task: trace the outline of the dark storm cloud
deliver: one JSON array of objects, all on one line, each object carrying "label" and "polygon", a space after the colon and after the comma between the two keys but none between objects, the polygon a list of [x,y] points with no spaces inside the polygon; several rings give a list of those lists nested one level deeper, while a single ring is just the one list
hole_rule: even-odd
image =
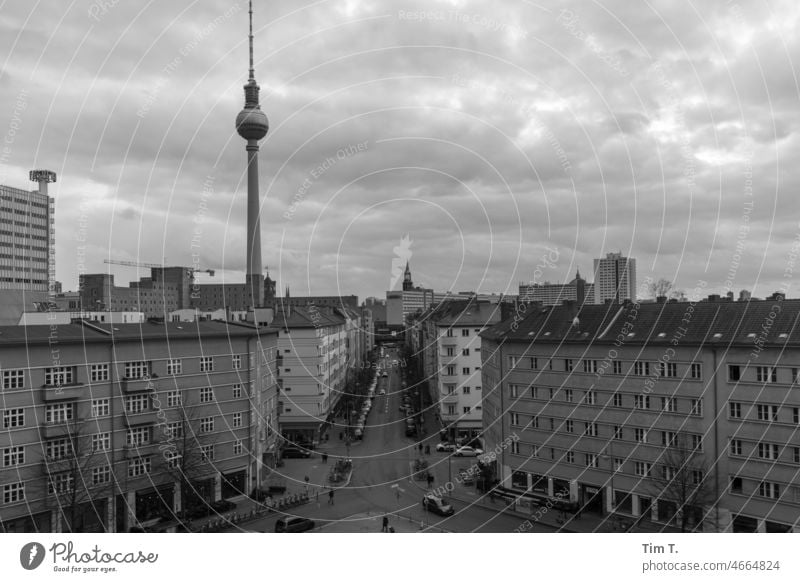
[{"label": "dark storm cloud", "polygon": [[[791,193],[800,186],[791,161],[798,156],[797,8],[790,2],[751,5],[723,2],[684,5],[664,0],[632,5],[624,0],[535,4],[524,2],[284,2],[256,3],[256,72],[271,130],[260,151],[264,258],[274,277],[298,290],[382,295],[389,285],[394,249],[404,235],[410,235],[414,278],[441,289],[504,291],[529,278],[546,244],[560,248],[561,258],[550,280],[571,280],[577,267],[591,279],[591,259],[619,249],[639,259],[639,276],[666,276],[687,289],[702,277],[712,290],[723,290],[743,227],[747,247],[732,284],[763,296],[779,287],[798,226]],[[244,265],[245,151],[233,125],[247,73],[247,2],[94,3],[87,0],[58,8],[16,3],[1,10],[0,135],[6,132],[20,93],[27,104],[2,174],[9,185],[25,186],[26,171],[35,165],[56,170],[58,277],[74,289],[77,277],[75,247],[82,216],[89,218],[88,238],[97,256],[87,256],[87,270],[100,272],[104,256],[190,264],[194,222],[202,221],[201,261],[227,280],[240,280]],[[118,279],[134,276],[120,269]]]}]

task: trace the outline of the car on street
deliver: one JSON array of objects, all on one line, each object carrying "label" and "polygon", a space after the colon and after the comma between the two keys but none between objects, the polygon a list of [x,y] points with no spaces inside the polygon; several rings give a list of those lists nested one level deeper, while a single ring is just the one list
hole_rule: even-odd
[{"label": "car on street", "polygon": [[275,533],[293,533],[309,531],[315,527],[315,522],[312,520],[307,518],[294,516],[296,517],[285,517],[278,519],[275,525]]},{"label": "car on street", "polygon": [[462,446],[455,450],[455,456],[468,457],[477,456],[483,454],[483,450],[474,448],[470,446]]},{"label": "car on street", "polygon": [[436,445],[436,450],[439,452],[455,452],[457,448],[455,444],[451,443],[440,443]]},{"label": "car on street", "polygon": [[448,516],[454,514],[454,508],[442,498],[431,493],[427,493],[422,500],[423,507],[427,510],[442,516]]},{"label": "car on street", "polygon": [[386,395],[386,391],[385,389],[381,389],[378,393],[379,396],[383,396]]},{"label": "car on street", "polygon": [[388,374],[387,372],[383,372],[382,374],[382,378],[388,378]]},{"label": "car on street", "polygon": [[474,483],[475,479],[472,471],[463,468],[459,470],[459,477],[461,482],[465,484],[470,484]]},{"label": "car on street", "polygon": [[310,458],[313,452],[309,449],[294,446],[284,447],[281,454],[283,458]]}]

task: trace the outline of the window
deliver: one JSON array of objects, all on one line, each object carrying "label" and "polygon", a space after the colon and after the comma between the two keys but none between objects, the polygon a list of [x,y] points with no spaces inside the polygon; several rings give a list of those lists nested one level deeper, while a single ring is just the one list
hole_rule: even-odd
[{"label": "window", "polygon": [[700,451],[702,450],[702,435],[692,434],[689,437],[689,443],[692,449]]},{"label": "window", "polygon": [[800,408],[796,407],[793,407],[792,412],[793,423],[796,424],[800,424]]},{"label": "window", "polygon": [[68,457],[72,449],[72,445],[70,439],[65,438],[48,441],[45,443],[45,454],[47,459],[52,461],[64,459]]},{"label": "window", "polygon": [[238,440],[234,442],[233,449],[233,454],[238,456],[242,454],[243,448],[241,440]]},{"label": "window", "polygon": [[130,395],[125,398],[125,413],[132,414],[140,413],[148,409],[148,398],[146,394],[137,394],[133,395]]},{"label": "window", "polygon": [[69,473],[53,474],[48,483],[48,490],[50,494],[65,494],[73,491],[74,480],[74,476]]},{"label": "window", "polygon": [[757,446],[758,456],[759,458],[773,460],[777,460],[779,455],[779,448],[777,444],[761,443],[760,441]]},{"label": "window", "polygon": [[640,409],[650,409],[650,399],[649,395],[635,395],[635,408]]},{"label": "window", "polygon": [[585,456],[585,464],[587,467],[591,467],[596,468],[597,466],[597,456],[593,454],[586,453]]},{"label": "window", "polygon": [[510,397],[513,398],[518,398],[520,390],[519,391],[519,386],[514,384],[511,384],[509,388],[510,388]]},{"label": "window", "polygon": [[448,384],[444,386],[447,390],[447,394],[450,395],[455,395],[456,393],[456,385],[454,384]]},{"label": "window", "polygon": [[447,366],[446,367],[446,371],[444,375],[448,376],[452,376],[456,375],[455,370],[455,365],[449,365]]},{"label": "window", "polygon": [[472,408],[468,406],[464,406],[463,409],[463,414],[470,414],[471,409]]},{"label": "window", "polygon": [[758,492],[759,496],[768,498],[777,499],[780,497],[779,489],[779,485],[775,483],[769,482],[761,482],[759,485]]},{"label": "window", "polygon": [[51,404],[46,406],[45,413],[45,422],[48,424],[58,424],[67,422],[73,420],[73,415],[74,407],[72,403],[61,403],[57,404]]},{"label": "window", "polygon": [[214,444],[209,444],[207,445],[201,445],[201,454],[205,460],[210,461],[214,460]]},{"label": "window", "polygon": [[90,382],[104,382],[109,380],[109,364],[91,364],[90,367]]},{"label": "window", "polygon": [[128,477],[135,477],[147,474],[151,471],[151,460],[148,456],[143,458],[133,459],[129,462],[128,471]]},{"label": "window", "polygon": [[794,464],[800,463],[800,447],[793,447],[792,450],[792,460]]},{"label": "window", "polygon": [[694,416],[702,416],[702,400],[698,399],[690,399],[690,414]]},{"label": "window", "polygon": [[150,427],[135,427],[128,429],[126,441],[127,446],[141,446],[150,443]]},{"label": "window", "polygon": [[214,431],[214,417],[206,417],[201,419],[200,424],[200,433],[206,433]]},{"label": "window", "polygon": [[465,328],[464,327],[461,331],[461,336],[464,337],[469,337],[470,334],[469,329]]},{"label": "window", "polygon": [[468,386],[463,386],[462,389],[463,394],[468,395],[466,394],[470,394],[470,387]]},{"label": "window", "polygon": [[757,419],[764,421],[778,421],[778,407],[774,405],[757,405]]},{"label": "window", "polygon": [[756,366],[756,376],[758,382],[768,382],[773,383],[777,382],[777,369],[764,366]]},{"label": "window", "polygon": [[465,348],[463,349],[462,350],[462,356],[468,356],[470,355],[470,351],[469,348]]},{"label": "window", "polygon": [[232,395],[234,399],[236,399],[241,398],[242,394],[242,385],[240,384],[234,384],[232,390]]},{"label": "window", "polygon": [[130,379],[139,379],[149,377],[150,373],[150,363],[145,361],[134,361],[125,363],[125,378]]},{"label": "window", "polygon": [[667,362],[663,362],[659,362],[658,369],[659,367],[659,375],[662,377],[677,377],[677,366],[675,363]]},{"label": "window", "polygon": [[594,405],[596,402],[596,395],[594,391],[589,390],[585,392],[584,399],[584,403],[588,405]]},{"label": "window", "polygon": [[566,462],[569,463],[574,463],[574,452],[572,451],[567,451],[566,454]]},{"label": "window", "polygon": [[182,399],[180,391],[169,391],[167,394],[167,406],[170,408],[179,407],[182,403]]},{"label": "window", "polygon": [[554,429],[554,420],[551,416],[549,419],[550,430],[553,431]]},{"label": "window", "polygon": [[730,477],[730,489],[731,493],[742,493],[742,477]]},{"label": "window", "polygon": [[449,405],[447,405],[447,414],[452,415],[456,414],[456,406],[451,404]]},{"label": "window", "polygon": [[620,425],[615,425],[614,427],[614,431],[613,438],[616,440],[622,440],[623,438],[623,429]]},{"label": "window", "polygon": [[109,465],[104,465],[106,466],[93,467],[92,472],[92,485],[98,485],[111,482],[110,481],[111,474]]},{"label": "window", "polygon": [[182,359],[169,359],[167,365],[167,375],[177,375],[182,373]]},{"label": "window", "polygon": [[612,399],[612,406],[617,407],[622,407],[623,405],[622,398],[622,394],[616,393],[614,393]]},{"label": "window", "polygon": [[3,370],[3,389],[19,389],[24,388],[24,370],[20,369],[11,369],[9,370]]},{"label": "window", "polygon": [[92,442],[92,451],[95,452],[107,451],[111,450],[111,436],[109,432],[91,434]]},{"label": "window", "polygon": [[447,329],[446,333],[446,337],[453,337],[454,335],[453,330],[451,329]]},{"label": "window", "polygon": [[589,373],[597,373],[597,360],[584,360],[583,362],[584,372]]},{"label": "window", "polygon": [[213,392],[213,388],[209,387],[203,387],[200,391],[200,403],[208,403],[214,401]]},{"label": "window", "polygon": [[637,461],[635,464],[635,474],[638,476],[649,477],[651,473],[652,468],[652,464],[647,462],[641,462]]},{"label": "window", "polygon": [[104,398],[102,399],[96,399],[92,400],[91,410],[91,414],[92,418],[96,418],[105,417],[110,415],[110,402],[108,398]]},{"label": "window", "polygon": [[728,365],[729,377],[729,381],[739,381],[741,377],[741,373],[740,366],[736,365]]},{"label": "window", "polygon": [[3,449],[3,467],[10,467],[24,464],[25,461],[24,446],[13,446]]},{"label": "window", "polygon": [[465,375],[469,375],[470,373],[470,368],[468,367],[463,367],[462,370],[462,374]]},{"label": "window", "polygon": [[511,443],[511,453],[519,455],[520,454],[520,443],[515,441]]},{"label": "window", "polygon": [[539,391],[538,387],[532,386],[530,388],[531,399],[538,399],[539,397]]},{"label": "window", "polygon": [[569,433],[575,432],[574,431],[574,422],[571,420],[566,420],[565,423],[565,431]]},{"label": "window", "polygon": [[738,439],[732,439],[730,442],[730,454],[734,456],[741,456],[743,453],[742,441]]},{"label": "window", "polygon": [[13,409],[7,409],[3,411],[3,428],[5,429],[25,427],[25,420],[24,409],[20,408],[15,408]]},{"label": "window", "polygon": [[512,413],[514,412],[510,413],[510,424],[513,426],[521,426],[520,421],[520,417],[518,413]]},{"label": "window", "polygon": [[641,376],[646,376],[650,374],[649,367],[649,362],[644,362],[638,361],[634,363],[634,374]]},{"label": "window", "polygon": [[634,431],[634,437],[637,442],[646,443],[647,439],[647,431],[644,429],[639,428],[635,428]]},{"label": "window", "polygon": [[677,471],[675,467],[667,465],[663,465],[662,468],[662,478],[666,481],[671,481],[675,479],[677,475]]},{"label": "window", "polygon": [[16,483],[11,483],[3,486],[3,503],[6,504],[19,502],[25,500],[25,485],[21,482]]},{"label": "window", "polygon": [[564,391],[564,395],[565,401],[570,403],[573,402],[573,393],[572,389],[565,389]]},{"label": "window", "polygon": [[671,447],[676,446],[677,442],[677,433],[670,431],[661,431],[662,442],[662,446],[667,447]]},{"label": "window", "polygon": [[622,374],[622,362],[618,361],[614,361],[613,364],[613,374]]},{"label": "window", "polygon": [[167,435],[171,438],[181,438],[183,435],[183,427],[182,422],[178,421],[176,422],[172,422],[167,425],[167,429],[166,431]]},{"label": "window", "polygon": [[204,356],[200,358],[200,372],[209,372],[213,371],[213,356]]},{"label": "window", "polygon": [[571,359],[564,359],[564,370],[570,373],[573,369],[573,360]]},{"label": "window", "polygon": [[692,363],[690,367],[690,374],[692,379],[702,379],[702,368],[700,363]]},{"label": "window", "polygon": [[233,355],[232,358],[232,369],[237,370],[241,369],[242,362],[241,355]]},{"label": "window", "polygon": [[539,427],[539,421],[538,416],[533,416],[535,417],[532,417],[529,425],[531,428],[538,429]]},{"label": "window", "polygon": [[667,412],[671,412],[672,413],[677,412],[677,400],[673,397],[662,397],[661,399],[662,409]]},{"label": "window", "polygon": [[584,430],[584,435],[588,436],[597,437],[598,435],[598,431],[597,424],[593,422],[586,422]]},{"label": "window", "polygon": [[242,413],[240,412],[237,412],[233,413],[232,425],[234,428],[238,428],[242,426]]},{"label": "window", "polygon": [[538,369],[538,361],[536,357],[530,357],[529,360],[529,365],[531,369]]},{"label": "window", "polygon": [[742,414],[741,403],[737,402],[729,402],[729,414],[730,418],[741,418]]},{"label": "window", "polygon": [[73,384],[74,380],[73,367],[51,367],[45,369],[45,386],[60,386]]}]

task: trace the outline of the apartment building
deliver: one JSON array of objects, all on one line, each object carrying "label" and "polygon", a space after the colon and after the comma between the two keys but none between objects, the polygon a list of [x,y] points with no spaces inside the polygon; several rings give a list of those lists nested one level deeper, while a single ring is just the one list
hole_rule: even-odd
[{"label": "apartment building", "polygon": [[280,426],[283,437],[291,442],[318,443],[323,435],[335,406],[365,355],[366,340],[359,314],[347,308],[339,309],[310,305],[305,307],[286,306],[277,312],[271,325],[278,330],[278,361],[281,411]]},{"label": "apartment building", "polygon": [[276,338],[274,331],[218,322],[188,324],[103,324],[85,321],[68,325],[0,327],[0,365],[2,369],[2,416],[0,482],[0,530],[10,532],[119,531],[173,521],[175,513],[192,506],[241,495],[260,485],[274,462],[277,448],[277,383],[275,374]]},{"label": "apartment building", "polygon": [[595,303],[594,294],[594,284],[585,282],[578,271],[574,280],[564,284],[544,283],[519,283],[519,300],[527,303],[536,302],[546,305],[557,305],[566,300],[576,301],[580,303]]},{"label": "apartment building", "polygon": [[594,286],[593,291],[595,304],[603,304],[608,301],[619,302],[627,300],[633,301],[637,300],[636,265],[636,259],[625,257],[620,253],[608,253],[605,258],[594,259]]},{"label": "apartment building", "polygon": [[515,315],[482,334],[483,414],[487,447],[493,448],[514,434],[520,438],[501,452],[494,467],[502,489],[517,496],[517,505],[529,507],[544,496],[568,499],[589,513],[626,515],[638,527],[677,527],[694,531],[800,531],[800,393],[797,374],[800,369],[800,334],[795,325],[800,313],[800,301],[706,302],[588,305],[580,309],[576,304],[539,308]]}]

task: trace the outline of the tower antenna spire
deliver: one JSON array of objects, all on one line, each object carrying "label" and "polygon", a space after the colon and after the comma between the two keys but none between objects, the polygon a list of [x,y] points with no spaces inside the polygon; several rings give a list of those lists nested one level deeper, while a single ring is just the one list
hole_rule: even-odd
[{"label": "tower antenna spire", "polygon": [[255,80],[254,73],[254,69],[253,46],[254,42],[253,31],[253,15],[252,0],[250,0],[249,3],[249,80],[253,81]]}]

